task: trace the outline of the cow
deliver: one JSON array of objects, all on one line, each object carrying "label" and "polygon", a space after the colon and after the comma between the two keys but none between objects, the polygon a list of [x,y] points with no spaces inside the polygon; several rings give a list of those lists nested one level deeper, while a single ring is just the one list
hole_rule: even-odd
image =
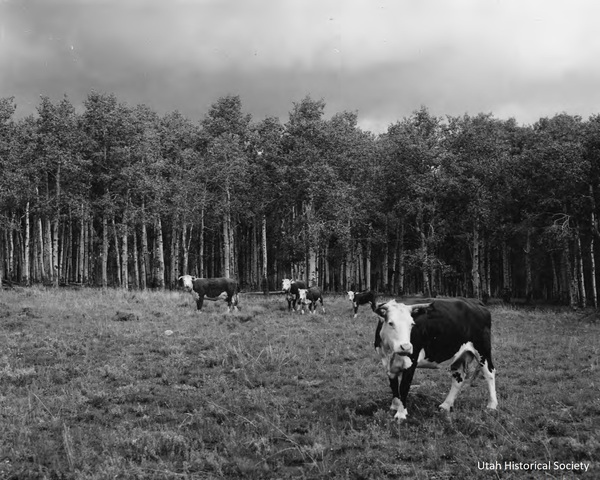
[{"label": "cow", "polygon": [[438,406],[441,410],[450,411],[459,392],[464,385],[469,385],[481,370],[487,383],[489,394],[488,409],[495,410],[498,404],[495,386],[495,371],[491,354],[491,314],[479,301],[462,298],[437,299],[424,303],[409,305],[392,300],[377,307],[376,312],[381,318],[377,327],[375,338],[375,349],[379,353],[382,364],[388,376],[393,397],[390,409],[396,411],[394,418],[399,421],[406,419],[407,415],[406,402],[410,387],[416,368],[435,368],[448,365],[452,376],[451,389],[443,403]]},{"label": "cow", "polygon": [[197,306],[197,310],[201,310],[205,299],[213,301],[221,300],[226,300],[228,305],[228,311],[231,311],[232,306],[237,311],[239,302],[238,293],[238,285],[236,281],[232,279],[223,277],[206,279],[207,278],[200,278],[189,275],[184,275],[179,277],[179,281],[183,288],[194,295]]},{"label": "cow", "polygon": [[286,299],[288,303],[288,311],[296,310],[296,305],[299,299],[299,289],[306,289],[306,285],[304,282],[296,280],[292,281],[291,279],[283,279],[282,284],[282,290],[286,295]]},{"label": "cow", "polygon": [[371,307],[374,313],[377,307],[376,302],[377,295],[374,291],[370,290],[364,290],[366,291],[359,292],[347,291],[348,299],[352,302],[353,306],[354,314],[354,318],[358,317],[357,316],[358,307],[361,305],[370,304]]},{"label": "cow", "polygon": [[318,287],[314,286],[307,289],[299,289],[299,302],[301,306],[301,313],[304,314],[304,305],[308,305],[308,309],[311,314],[316,312],[317,306],[317,301],[320,301],[323,314],[325,312],[321,290]]}]

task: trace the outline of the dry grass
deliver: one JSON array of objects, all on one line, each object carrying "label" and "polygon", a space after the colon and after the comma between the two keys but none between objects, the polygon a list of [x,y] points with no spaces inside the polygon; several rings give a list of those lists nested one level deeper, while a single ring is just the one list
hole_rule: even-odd
[{"label": "dry grass", "polygon": [[[391,399],[388,385],[372,347],[376,319],[366,306],[353,321],[350,303],[339,297],[325,297],[327,314],[305,315],[287,313],[284,298],[242,297],[241,312],[227,315],[224,303],[205,302],[205,312],[198,314],[190,297],[181,293],[29,290],[2,292],[0,298],[0,478],[20,479],[35,478],[79,479],[324,478],[376,479],[389,478],[542,478],[542,473],[479,470],[478,462],[591,462],[590,471],[576,478],[600,477],[600,434],[599,351],[600,325],[579,320],[575,314],[560,310],[527,310],[498,306],[493,309],[495,358],[500,406],[498,413],[485,413],[486,391],[483,381],[461,394],[451,415],[439,415],[437,407],[449,389],[449,376],[443,371],[418,371],[409,398],[409,420],[398,426],[388,409]],[[571,478],[563,471],[550,471],[547,478]]]}]

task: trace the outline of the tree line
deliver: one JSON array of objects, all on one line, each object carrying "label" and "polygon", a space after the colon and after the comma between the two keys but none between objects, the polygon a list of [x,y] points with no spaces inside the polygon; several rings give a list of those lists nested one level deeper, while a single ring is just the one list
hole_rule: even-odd
[{"label": "tree line", "polygon": [[370,289],[391,294],[416,293],[484,297],[505,295],[585,306],[597,306],[596,264],[600,141],[600,115],[587,119],[561,113],[525,126],[487,114],[435,117],[424,107],[391,125],[379,136],[359,128],[356,112],[342,112],[325,119],[325,102],[307,97],[293,104],[285,123],[272,116],[257,122],[244,112],[240,96],[221,96],[197,123],[176,112],[160,115],[145,105],[129,106],[110,94],[91,91],[79,113],[66,96],[56,103],[42,96],[35,115],[16,120],[14,98],[0,98],[0,279],[7,283],[76,284],[128,288],[173,288],[180,275],[236,277],[245,291],[279,290],[282,277],[300,278],[331,291]]}]

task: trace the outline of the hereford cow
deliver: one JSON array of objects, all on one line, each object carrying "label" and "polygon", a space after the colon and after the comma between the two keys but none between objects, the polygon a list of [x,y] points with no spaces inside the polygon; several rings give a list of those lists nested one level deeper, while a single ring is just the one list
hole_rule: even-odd
[{"label": "hereford cow", "polygon": [[296,305],[299,299],[299,289],[305,289],[306,285],[304,282],[296,280],[292,281],[291,279],[283,279],[282,284],[282,290],[286,295],[286,299],[288,303],[288,310],[296,310]]},{"label": "hereford cow", "polygon": [[238,286],[236,281],[232,279],[223,277],[219,278],[213,278],[209,279],[196,277],[189,275],[182,275],[179,279],[180,284],[188,291],[194,295],[197,303],[197,310],[201,310],[205,299],[213,301],[222,299],[227,301],[229,312],[232,307],[237,310],[239,301],[238,294]]},{"label": "hereford cow", "polygon": [[317,286],[306,289],[299,289],[299,302],[301,306],[301,313],[304,314],[304,305],[308,305],[308,309],[310,313],[315,313],[317,306],[317,301],[320,301],[323,314],[325,312],[321,290]]},{"label": "hereford cow", "polygon": [[353,306],[354,314],[354,318],[358,317],[357,316],[358,307],[361,305],[370,304],[371,308],[375,312],[377,307],[376,302],[377,295],[374,291],[370,290],[364,290],[366,291],[359,292],[347,291],[348,299],[352,302]]},{"label": "hereford cow", "polygon": [[440,408],[446,411],[450,411],[458,394],[463,386],[469,384],[481,370],[489,391],[489,401],[486,408],[495,410],[498,404],[495,387],[495,371],[491,354],[491,314],[480,301],[456,297],[455,299],[437,299],[430,302],[413,305],[398,303],[394,300],[378,306],[376,312],[381,318],[377,328],[375,339],[375,347],[378,352],[389,379],[393,397],[391,409],[396,410],[395,419],[400,420],[407,418],[406,401],[416,367],[435,368],[448,365],[452,376],[452,385],[449,393]]}]

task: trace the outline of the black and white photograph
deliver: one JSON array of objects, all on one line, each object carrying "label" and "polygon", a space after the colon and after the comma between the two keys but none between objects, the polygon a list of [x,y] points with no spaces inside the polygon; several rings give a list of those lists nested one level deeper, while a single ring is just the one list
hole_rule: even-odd
[{"label": "black and white photograph", "polygon": [[600,2],[585,0],[0,0],[0,480],[167,480],[598,479],[600,471]]}]

